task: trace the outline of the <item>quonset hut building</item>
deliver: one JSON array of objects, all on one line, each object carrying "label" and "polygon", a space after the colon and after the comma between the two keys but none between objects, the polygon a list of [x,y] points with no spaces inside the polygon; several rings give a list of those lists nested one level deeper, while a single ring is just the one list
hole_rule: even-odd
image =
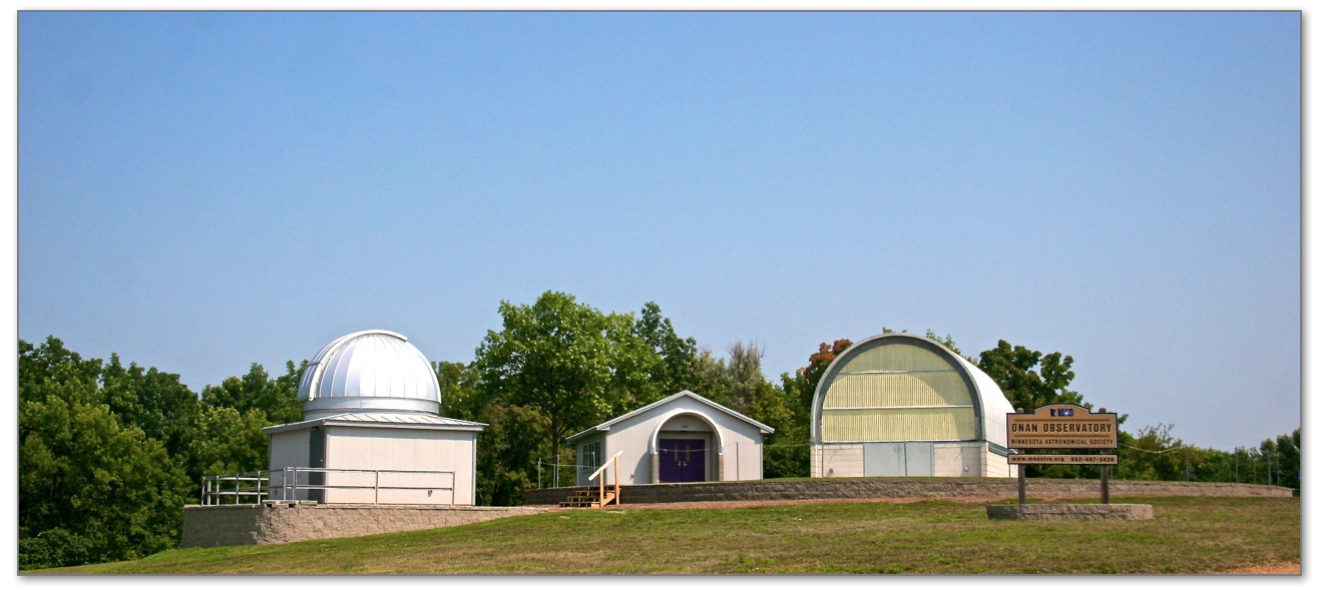
[{"label": "quonset hut building", "polygon": [[1016,472],[1007,463],[1006,415],[1014,410],[995,382],[975,365],[939,343],[920,336],[892,332],[862,340],[841,353],[824,372],[813,399],[811,425],[812,477],[887,477],[920,476],[1014,477]]}]

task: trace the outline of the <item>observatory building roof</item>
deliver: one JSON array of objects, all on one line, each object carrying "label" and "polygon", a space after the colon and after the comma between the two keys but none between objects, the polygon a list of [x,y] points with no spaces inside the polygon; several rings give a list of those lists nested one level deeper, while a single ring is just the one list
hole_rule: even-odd
[{"label": "observatory building roof", "polygon": [[851,443],[917,441],[958,441],[981,440],[999,447],[1006,446],[1006,415],[1014,410],[993,379],[968,360],[939,343],[926,337],[901,333],[887,333],[859,341],[840,354],[825,370],[817,387],[812,406],[812,441],[816,443]]},{"label": "observatory building roof", "polygon": [[309,363],[302,376],[298,390],[298,400],[304,402],[304,418],[309,420],[348,413],[391,413],[435,415],[439,413],[440,393],[438,381],[428,359],[401,334],[383,330],[369,330],[349,334],[330,342]]},{"label": "observatory building roof", "polygon": [[422,414],[344,413],[264,428],[264,434],[273,434],[317,426],[348,426],[410,428],[422,428],[448,430],[481,431],[487,424]]}]

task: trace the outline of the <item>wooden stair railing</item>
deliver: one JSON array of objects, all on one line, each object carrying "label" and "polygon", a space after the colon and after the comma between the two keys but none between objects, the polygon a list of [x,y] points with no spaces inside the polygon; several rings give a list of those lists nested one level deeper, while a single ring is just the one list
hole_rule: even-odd
[{"label": "wooden stair railing", "polygon": [[[588,477],[588,481],[595,480],[599,476],[599,485],[578,487],[575,494],[559,504],[560,507],[579,508],[602,508],[611,503],[616,505],[620,503],[621,493],[621,485],[618,470],[618,460],[622,454],[620,450]],[[614,469],[614,482],[612,487],[607,487],[607,469],[612,462]]]}]

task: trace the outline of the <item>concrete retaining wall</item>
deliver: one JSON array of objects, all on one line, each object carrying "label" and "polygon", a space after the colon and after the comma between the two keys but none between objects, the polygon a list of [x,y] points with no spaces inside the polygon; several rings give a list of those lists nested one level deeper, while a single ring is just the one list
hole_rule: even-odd
[{"label": "concrete retaining wall", "polygon": [[[831,499],[897,498],[933,499],[970,497],[990,500],[1017,497],[1017,480],[1004,478],[945,478],[889,479],[863,478],[859,479],[819,479],[691,483],[626,486],[622,489],[622,504],[712,501],[753,501]],[[1292,497],[1292,490],[1284,487],[1227,483],[1199,483],[1110,480],[1110,497],[1181,496],[1251,497]],[[1027,479],[1027,496],[1031,498],[1099,498],[1100,480]],[[535,489],[526,492],[524,502],[528,505],[556,504],[572,494],[573,488]]]},{"label": "concrete retaining wall", "polygon": [[499,518],[544,512],[544,508],[411,505],[373,505],[323,504],[287,501],[251,505],[185,506],[183,527],[180,547],[203,547],[285,543],[316,539],[337,538],[447,527],[475,523]]}]

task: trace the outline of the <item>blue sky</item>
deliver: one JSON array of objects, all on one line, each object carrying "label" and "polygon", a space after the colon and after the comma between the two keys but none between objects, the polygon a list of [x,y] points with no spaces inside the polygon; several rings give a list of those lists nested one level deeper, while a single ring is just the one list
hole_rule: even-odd
[{"label": "blue sky", "polygon": [[656,301],[678,330],[721,355],[734,340],[757,342],[769,377],[801,367],[820,342],[872,336],[885,327],[952,335],[964,353],[977,354],[1000,340],[1076,357],[1074,387],[1095,405],[1130,414],[1127,430],[1168,422],[1174,435],[1201,446],[1231,449],[1298,428],[1301,402],[1301,53],[1299,13],[377,13],[28,13],[18,17],[18,337],[35,343],[52,334],[86,357],[120,357],[177,374],[195,390],[245,372],[253,361],[276,370],[350,331],[380,327],[404,333],[432,360],[470,361],[486,331],[499,328],[498,302],[530,303],[546,289],[567,292],[600,310],[626,312]]}]

